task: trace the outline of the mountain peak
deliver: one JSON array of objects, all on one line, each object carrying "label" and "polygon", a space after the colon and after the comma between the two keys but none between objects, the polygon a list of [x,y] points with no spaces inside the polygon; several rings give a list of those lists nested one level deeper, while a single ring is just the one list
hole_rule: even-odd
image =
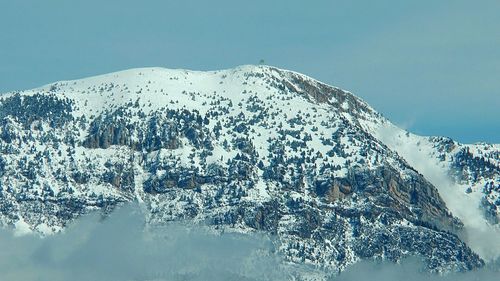
[{"label": "mountain peak", "polygon": [[[58,82],[36,89],[0,96],[0,215],[3,224],[26,226],[35,231],[48,233],[56,232],[81,215],[94,210],[107,213],[124,202],[137,201],[143,205],[150,224],[181,220],[208,223],[211,227],[240,232],[263,231],[279,237],[279,249],[290,262],[303,262],[338,270],[363,258],[385,258],[395,261],[412,254],[423,256],[432,270],[471,269],[482,265],[482,260],[457,237],[463,226],[450,212],[435,186],[414,167],[395,141],[404,141],[407,134],[396,128],[394,142],[383,139],[382,129],[392,128],[390,123],[363,101],[350,93],[298,73],[269,66],[247,65],[221,71],[198,71],[158,68],[138,68],[77,80]],[[456,153],[447,143],[438,144],[428,141],[426,148]],[[438,250],[429,247],[429,240],[440,245]]]},{"label": "mountain peak", "polygon": [[137,68],[76,80],[56,82],[37,89],[23,92],[24,94],[51,93],[66,97],[74,101],[77,109],[75,113],[91,115],[111,107],[118,107],[126,103],[138,101],[142,108],[150,107],[154,109],[168,104],[172,107],[179,106],[204,112],[208,109],[206,104],[195,102],[196,97],[210,95],[230,100],[237,104],[253,96],[263,99],[270,99],[287,100],[285,106],[303,99],[302,105],[296,104],[297,109],[309,103],[322,104],[331,108],[335,108],[340,112],[346,113],[344,117],[353,122],[360,118],[365,119],[371,119],[375,122],[380,122],[384,119],[365,102],[347,91],[323,83],[305,75],[299,73],[270,66],[260,65],[243,65],[231,69],[212,71],[197,71],[181,69],[170,69],[157,67]]}]

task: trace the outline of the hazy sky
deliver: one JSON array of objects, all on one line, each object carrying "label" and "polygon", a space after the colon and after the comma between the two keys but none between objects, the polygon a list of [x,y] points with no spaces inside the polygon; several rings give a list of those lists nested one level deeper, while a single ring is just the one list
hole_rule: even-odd
[{"label": "hazy sky", "polygon": [[442,1],[424,0],[416,1],[332,1],[276,1],[264,0],[244,1],[226,0],[196,1],[191,0],[175,1],[86,0],[82,1],[52,0],[20,0],[16,1],[0,1],[0,92],[34,87],[59,80],[74,79],[133,67],[156,66],[202,70],[228,68],[243,64],[255,64],[262,58],[268,64],[301,72],[325,82],[351,91],[363,98],[392,121],[416,133],[428,135],[446,135],[465,142],[481,141],[500,142],[500,15],[500,0],[465,1],[458,0]]}]

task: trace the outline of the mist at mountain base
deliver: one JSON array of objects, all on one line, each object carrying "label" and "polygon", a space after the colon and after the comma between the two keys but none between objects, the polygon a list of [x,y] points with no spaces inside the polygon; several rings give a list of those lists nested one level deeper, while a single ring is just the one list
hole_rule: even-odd
[{"label": "mist at mountain base", "polygon": [[360,261],[340,274],[330,272],[304,264],[291,264],[284,261],[276,249],[277,239],[265,234],[256,232],[251,234],[227,233],[214,230],[202,225],[172,223],[160,226],[146,225],[145,216],[136,205],[130,204],[117,209],[110,217],[104,218],[97,213],[85,216],[60,233],[43,237],[33,234],[19,235],[8,229],[0,230],[0,279],[13,281],[22,280],[52,281],[65,280],[142,280],[339,280],[345,281],[364,280],[497,280],[500,275],[499,267],[491,263],[481,270],[464,273],[452,273],[440,276],[426,272],[423,265],[418,258],[406,259],[399,264],[371,261]]}]

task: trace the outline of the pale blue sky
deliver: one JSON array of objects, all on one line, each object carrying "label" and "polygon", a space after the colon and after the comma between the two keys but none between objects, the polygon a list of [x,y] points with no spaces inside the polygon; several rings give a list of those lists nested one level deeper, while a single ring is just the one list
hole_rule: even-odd
[{"label": "pale blue sky", "polygon": [[388,1],[280,1],[261,0],[247,1],[223,0],[201,1],[188,0],[178,1],[87,0],[83,1],[51,0],[21,0],[17,1],[0,1],[0,92],[36,87],[53,81],[78,78],[134,67],[153,66],[210,70],[256,63],[262,58],[269,64],[307,74],[325,82],[351,91],[361,97],[394,122],[418,134],[449,136],[465,142],[481,141],[500,142],[500,15],[500,1],[493,0],[471,1],[452,0]]}]

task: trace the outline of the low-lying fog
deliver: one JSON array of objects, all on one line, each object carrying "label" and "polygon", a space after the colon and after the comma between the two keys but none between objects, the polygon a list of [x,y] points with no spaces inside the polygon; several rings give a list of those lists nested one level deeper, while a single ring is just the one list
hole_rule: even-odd
[{"label": "low-lying fog", "polygon": [[[156,228],[144,228],[144,216],[137,208],[128,206],[118,210],[109,218],[101,220],[96,216],[88,216],[81,219],[61,233],[43,238],[33,235],[15,236],[11,230],[0,230],[0,280],[24,281],[95,280],[117,281],[134,280],[218,280],[303,280],[296,276],[308,277],[309,281],[329,274],[307,266],[291,265],[283,262],[279,255],[275,251],[271,238],[263,234],[214,234],[201,227],[187,226],[180,224],[173,224]],[[426,280],[500,280],[500,272],[494,269],[491,265],[479,271],[438,276],[426,273],[422,270],[423,266],[415,259],[410,259],[399,264],[367,262],[361,262],[353,266],[338,276],[333,276],[328,280],[382,280],[386,281],[399,280],[411,281]]]}]

